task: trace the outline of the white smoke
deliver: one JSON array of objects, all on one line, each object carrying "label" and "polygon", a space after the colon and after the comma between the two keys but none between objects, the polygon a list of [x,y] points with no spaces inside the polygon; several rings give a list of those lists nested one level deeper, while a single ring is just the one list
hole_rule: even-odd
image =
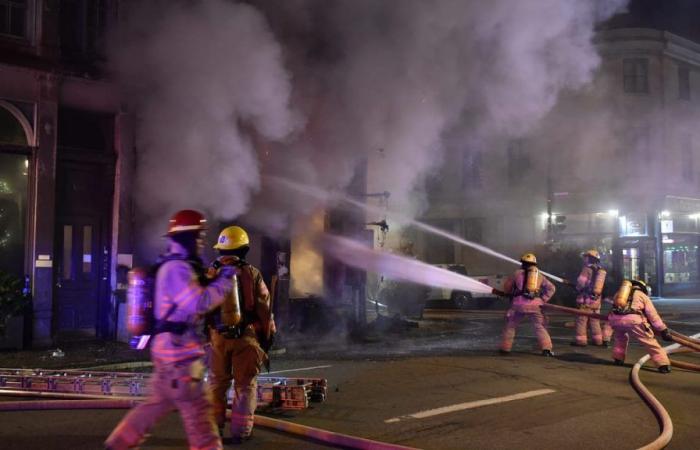
[{"label": "white smoke", "polygon": [[[299,0],[277,4],[258,2],[270,19],[276,34],[285,41],[285,49],[309,122],[297,151],[276,155],[283,163],[274,168],[277,174],[313,184],[324,189],[345,187],[359,161],[368,161],[369,192],[390,191],[392,209],[415,215],[426,209],[422,182],[443,162],[446,132],[456,133],[466,141],[487,145],[491,139],[524,136],[554,107],[561,91],[578,89],[590,82],[600,61],[592,42],[596,22],[609,17],[623,6],[627,0],[589,1],[568,0],[484,1],[445,0],[437,1],[411,0],[396,2],[362,0],[344,1]],[[285,203],[291,212],[305,209],[304,203],[292,197]]]},{"label": "white smoke", "polygon": [[137,109],[137,174],[135,196],[138,206],[146,221],[161,232],[169,215],[181,208],[201,209],[220,217],[236,217],[248,210],[250,196],[260,185],[259,163],[252,140],[258,138],[274,141],[283,141],[302,123],[290,106],[291,80],[283,66],[282,50],[261,14],[252,6],[221,0],[208,0],[195,2],[170,1],[133,5],[113,48],[115,67],[129,94],[129,100]]},{"label": "white smoke", "polygon": [[[285,2],[204,0],[192,2],[167,2],[152,10],[141,9],[132,15],[116,56],[122,78],[137,94],[140,124],[138,131],[139,168],[138,194],[140,209],[161,220],[181,207],[204,208],[219,218],[232,219],[241,215],[268,230],[284,230],[288,217],[316,209],[305,196],[260,184],[260,172],[306,182],[320,189],[347,188],[361,162],[368,162],[369,191],[390,191],[392,208],[414,215],[426,209],[422,182],[443,162],[445,134],[456,131],[471,141],[487,142],[494,137],[518,137],[528,132],[554,107],[561,91],[579,89],[589,82],[600,61],[592,41],[595,25],[623,7],[627,0],[431,0],[380,1],[376,0],[290,0]],[[255,207],[251,209],[251,195],[255,195]]]}]

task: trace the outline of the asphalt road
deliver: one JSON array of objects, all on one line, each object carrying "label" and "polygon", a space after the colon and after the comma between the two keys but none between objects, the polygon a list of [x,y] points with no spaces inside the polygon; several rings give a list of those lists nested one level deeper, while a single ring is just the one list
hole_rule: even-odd
[{"label": "asphalt road", "polygon": [[[626,368],[610,365],[610,350],[593,347],[578,348],[567,345],[573,334],[569,316],[552,316],[549,327],[555,341],[555,359],[539,356],[529,324],[524,323],[518,331],[514,353],[506,358],[495,354],[503,318],[499,311],[449,312],[428,312],[420,328],[403,335],[388,335],[377,342],[346,346],[310,342],[307,350],[296,350],[274,362],[274,370],[302,369],[287,375],[322,376],[329,380],[328,400],[311,408],[282,418],[303,424],[372,439],[426,449],[635,449],[653,440],[659,431],[656,420],[628,383],[629,366],[644,354],[640,346],[631,345]],[[0,449],[96,449],[125,411],[40,411],[0,413]],[[668,376],[644,369],[641,379],[668,409],[674,421],[674,437],[668,449],[700,449],[700,374],[675,370]],[[700,302],[658,302],[658,306],[670,326],[687,334],[700,331]],[[142,449],[179,449],[187,447],[179,418],[173,414],[160,423]],[[256,428],[254,439],[240,448],[283,449],[308,449],[328,447],[283,434]],[[696,355],[678,357],[699,362]]]}]

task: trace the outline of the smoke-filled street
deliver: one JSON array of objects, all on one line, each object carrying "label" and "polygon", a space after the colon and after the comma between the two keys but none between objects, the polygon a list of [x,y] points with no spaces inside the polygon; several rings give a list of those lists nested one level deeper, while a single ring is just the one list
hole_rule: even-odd
[{"label": "smoke-filled street", "polygon": [[[630,367],[644,352],[637,346],[632,347],[625,367],[613,366],[609,349],[570,347],[572,332],[569,316],[552,315],[550,324],[556,358],[542,358],[527,324],[519,332],[520,341],[511,356],[499,356],[496,351],[504,311],[472,310],[462,312],[430,310],[418,328],[410,332],[383,335],[379,343],[346,346],[332,341],[297,348],[275,358],[272,369],[285,376],[327,377],[329,385],[327,400],[299,413],[285,413],[280,417],[293,422],[389,443],[424,449],[562,449],[627,449],[640,447],[654,439],[659,428],[653,415],[635,393],[628,381]],[[4,449],[44,449],[48,440],[55,449],[98,449],[102,439],[123,415],[123,411],[38,411],[3,413],[0,434]],[[642,370],[642,379],[674,417],[674,439],[669,449],[693,449],[700,438],[695,418],[700,414],[700,395],[695,374],[676,369],[669,377],[652,370]],[[700,320],[700,300],[661,301],[660,309],[672,327],[686,333]],[[260,428],[256,430],[255,441],[241,448],[331,448],[323,444]],[[172,414],[155,428],[144,449],[181,449],[184,437],[177,415]]]},{"label": "smoke-filled street", "polygon": [[0,449],[160,449],[221,450],[225,448],[474,449],[700,449],[700,130],[700,0],[0,0]]}]

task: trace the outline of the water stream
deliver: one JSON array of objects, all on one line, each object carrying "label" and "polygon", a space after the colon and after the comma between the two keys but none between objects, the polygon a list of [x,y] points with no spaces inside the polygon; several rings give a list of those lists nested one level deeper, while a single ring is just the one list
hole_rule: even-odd
[{"label": "water stream", "polygon": [[[425,223],[401,214],[386,210],[382,208],[364,203],[338,192],[325,190],[309,185],[274,176],[265,176],[265,178],[280,185],[286,186],[306,195],[316,198],[325,202],[345,202],[365,211],[381,216],[386,215],[393,220],[400,223],[408,224],[432,234],[440,236],[502,260],[518,265],[520,265],[519,261],[480,244],[465,239],[461,237]],[[562,278],[547,272],[541,271],[541,273],[558,282],[564,282]]]},{"label": "water stream", "polygon": [[370,248],[360,242],[340,236],[325,234],[323,238],[324,249],[328,254],[349,266],[364,270],[382,274],[392,279],[432,286],[468,292],[489,294],[493,291],[491,287],[478,281],[463,275],[425,263],[418,260]]}]

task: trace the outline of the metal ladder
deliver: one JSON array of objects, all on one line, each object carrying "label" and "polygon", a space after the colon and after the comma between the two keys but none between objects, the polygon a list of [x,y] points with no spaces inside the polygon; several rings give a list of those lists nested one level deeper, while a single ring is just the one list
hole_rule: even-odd
[{"label": "metal ladder", "polygon": [[[149,394],[150,373],[94,371],[84,370],[25,369],[0,368],[0,393],[35,393],[44,395],[57,394],[67,394],[77,398],[125,398],[144,397]],[[322,378],[295,378],[259,376],[257,389],[258,409],[269,410],[301,410],[309,407],[309,402],[324,402],[327,392],[327,380]],[[230,389],[228,397],[230,404],[231,396]]]}]

